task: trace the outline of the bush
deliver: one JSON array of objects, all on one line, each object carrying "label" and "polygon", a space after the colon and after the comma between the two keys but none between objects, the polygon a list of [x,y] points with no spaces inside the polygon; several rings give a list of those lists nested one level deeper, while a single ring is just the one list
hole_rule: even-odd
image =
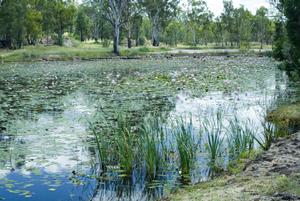
[{"label": "bush", "polygon": [[110,40],[106,39],[105,38],[102,42],[102,46],[106,48],[108,48],[110,46],[111,42]]}]

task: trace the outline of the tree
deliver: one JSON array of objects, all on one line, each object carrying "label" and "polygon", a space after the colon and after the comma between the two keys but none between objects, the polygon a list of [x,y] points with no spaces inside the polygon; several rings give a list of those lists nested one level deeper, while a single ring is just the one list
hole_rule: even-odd
[{"label": "tree", "polygon": [[136,15],[133,19],[132,24],[132,28],[133,36],[135,39],[135,45],[138,46],[140,45],[141,41],[141,36],[143,21],[143,19],[142,15]]},{"label": "tree", "polygon": [[80,41],[84,41],[86,38],[90,29],[90,20],[88,16],[86,14],[83,8],[80,8],[77,14],[76,21],[76,31],[77,33],[80,37]]},{"label": "tree", "polygon": [[268,11],[265,7],[261,7],[256,11],[255,20],[255,31],[257,34],[257,38],[259,42],[260,40],[261,46],[261,50],[263,46],[263,44],[264,40],[265,41],[267,33],[267,31],[269,24],[269,20],[267,16]]},{"label": "tree", "polygon": [[[134,27],[136,31],[140,29],[138,26],[141,26],[141,22],[140,21],[142,18],[141,13],[142,9],[140,5],[137,1],[128,1],[128,4],[126,8],[125,15],[125,19],[126,17],[125,23],[124,23],[127,34],[127,47],[130,48],[132,47],[132,31]],[[134,25],[134,22],[138,23]]]},{"label": "tree", "polygon": [[66,1],[60,0],[53,0],[54,4],[52,8],[53,8],[54,24],[54,31],[57,35],[57,44],[61,46],[63,45],[63,35],[67,28],[71,28],[73,23],[73,20],[75,16],[75,12],[76,10],[74,5],[72,1],[70,0]]},{"label": "tree", "polygon": [[[275,43],[273,49],[275,58],[281,60],[286,60],[286,69],[290,72],[294,71],[300,76],[300,38],[299,34],[300,28],[300,2],[297,0],[270,0],[272,4],[276,7],[279,13],[279,17],[277,19],[274,39]],[[285,17],[284,19],[283,14]]]},{"label": "tree", "polygon": [[179,2],[179,0],[140,0],[140,2],[143,6],[151,22],[152,31],[151,36],[152,34],[152,45],[155,46],[159,46],[160,42],[159,36],[160,30],[161,27],[167,24],[168,20],[172,19],[176,14],[177,10],[177,6]]},{"label": "tree", "polygon": [[220,44],[221,43],[222,48],[224,45],[224,25],[221,20],[220,17],[217,17],[215,21],[212,25],[212,31],[215,39],[214,40],[215,42]]},{"label": "tree", "polygon": [[291,55],[293,64],[298,67],[298,72],[300,73],[300,23],[300,1],[296,0],[281,0],[282,6],[283,4],[284,15],[285,15],[287,19],[286,26],[288,37],[293,47],[292,48]]},{"label": "tree", "polygon": [[275,31],[273,40],[274,40],[273,52],[273,56],[277,59],[281,61],[283,61],[286,57],[284,53],[284,47],[286,44],[288,40],[286,31],[285,27],[285,23],[283,20],[279,19],[277,19],[277,21],[275,23]]},{"label": "tree", "polygon": [[104,17],[109,21],[113,28],[113,52],[118,55],[120,54],[120,50],[119,46],[120,40],[120,29],[122,25],[125,21],[124,14],[125,16],[125,11],[128,5],[129,1],[130,0],[105,0],[107,1],[99,2],[104,5],[102,6],[104,11]]},{"label": "tree", "polygon": [[222,23],[224,23],[224,27],[228,35],[228,38],[231,44],[231,46],[233,46],[234,36],[233,30],[234,22],[234,9],[232,0],[225,0],[223,1],[224,7],[224,11],[221,15]]},{"label": "tree", "polygon": [[42,34],[42,14],[41,12],[34,9],[30,9],[27,13],[26,15],[25,24],[26,35],[27,43],[30,45],[35,45],[39,37],[40,38]]},{"label": "tree", "polygon": [[205,25],[208,25],[212,17],[212,14],[208,9],[206,2],[203,0],[190,0],[188,1],[189,7],[187,14],[188,22],[187,22],[190,32],[191,30],[192,36],[192,43],[195,47],[197,44],[197,31],[203,29]]},{"label": "tree", "polygon": [[241,47],[241,43],[242,44],[244,48],[249,48],[249,44],[251,40],[252,26],[253,26],[252,21],[253,16],[252,16],[251,12],[247,10],[242,6],[243,7],[237,8],[239,9],[234,9],[234,25],[233,29],[234,37],[233,37],[239,48]]},{"label": "tree", "polygon": [[0,29],[1,37],[5,42],[5,46],[9,48],[20,48],[22,47],[25,36],[25,26],[24,26],[26,18],[27,12],[27,1],[25,0],[17,0],[13,1],[9,0],[3,0],[1,4],[0,13],[0,25],[1,23]]},{"label": "tree", "polygon": [[173,20],[175,21],[170,22],[168,26],[167,25],[165,32],[166,30],[166,41],[168,44],[177,46],[178,43],[183,40],[184,34],[184,28],[183,24],[179,21],[177,20]]}]

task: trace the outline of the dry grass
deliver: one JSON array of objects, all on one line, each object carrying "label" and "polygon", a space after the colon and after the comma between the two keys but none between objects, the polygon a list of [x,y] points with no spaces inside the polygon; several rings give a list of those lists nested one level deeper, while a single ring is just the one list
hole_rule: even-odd
[{"label": "dry grass", "polygon": [[290,176],[278,175],[258,177],[255,177],[239,175],[240,176],[228,177],[223,177],[207,182],[183,189],[177,190],[179,191],[172,195],[166,200],[183,201],[199,201],[203,200],[208,201],[226,201],[261,200],[267,200],[277,193],[283,193],[298,196],[300,196],[300,175],[294,175]]}]

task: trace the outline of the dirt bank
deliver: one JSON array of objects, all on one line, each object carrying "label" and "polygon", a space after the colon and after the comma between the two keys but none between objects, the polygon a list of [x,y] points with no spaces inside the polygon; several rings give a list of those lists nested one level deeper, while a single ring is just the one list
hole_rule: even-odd
[{"label": "dirt bank", "polygon": [[243,200],[248,201],[272,201],[287,200],[300,201],[300,132],[299,132],[285,139],[282,139],[272,145],[269,151],[263,153],[256,158],[256,159],[249,163],[243,172],[232,176],[226,176],[207,182],[181,189],[177,192],[166,199],[169,200],[183,200],[190,201],[194,200],[217,201],[239,201]]}]

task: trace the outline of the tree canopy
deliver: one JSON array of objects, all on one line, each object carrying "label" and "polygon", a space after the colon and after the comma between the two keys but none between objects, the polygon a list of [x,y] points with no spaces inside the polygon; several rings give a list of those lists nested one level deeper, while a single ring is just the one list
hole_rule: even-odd
[{"label": "tree canopy", "polygon": [[[72,37],[81,41],[94,40],[97,42],[101,42],[103,46],[109,46],[112,40],[114,52],[119,55],[120,49],[120,45],[127,45],[128,49],[134,46],[143,45],[149,41],[154,46],[158,46],[162,43],[170,45],[184,44],[193,46],[202,45],[215,44],[215,46],[228,46],[240,48],[247,48],[251,42],[259,42],[262,48],[263,44],[272,44],[276,21],[268,17],[268,10],[263,7],[257,10],[256,14],[253,14],[244,7],[235,8],[231,0],[224,0],[224,9],[221,16],[214,16],[207,6],[205,0],[188,0],[186,6],[180,6],[180,0],[84,0],[79,4],[73,0],[2,0],[0,10],[0,46],[8,48],[20,48],[25,45],[34,45],[38,43],[49,44],[64,45],[65,35]],[[289,33],[297,44],[298,38]],[[289,27],[294,27],[293,23],[287,22]],[[286,12],[292,12],[292,11],[285,8]]]}]

